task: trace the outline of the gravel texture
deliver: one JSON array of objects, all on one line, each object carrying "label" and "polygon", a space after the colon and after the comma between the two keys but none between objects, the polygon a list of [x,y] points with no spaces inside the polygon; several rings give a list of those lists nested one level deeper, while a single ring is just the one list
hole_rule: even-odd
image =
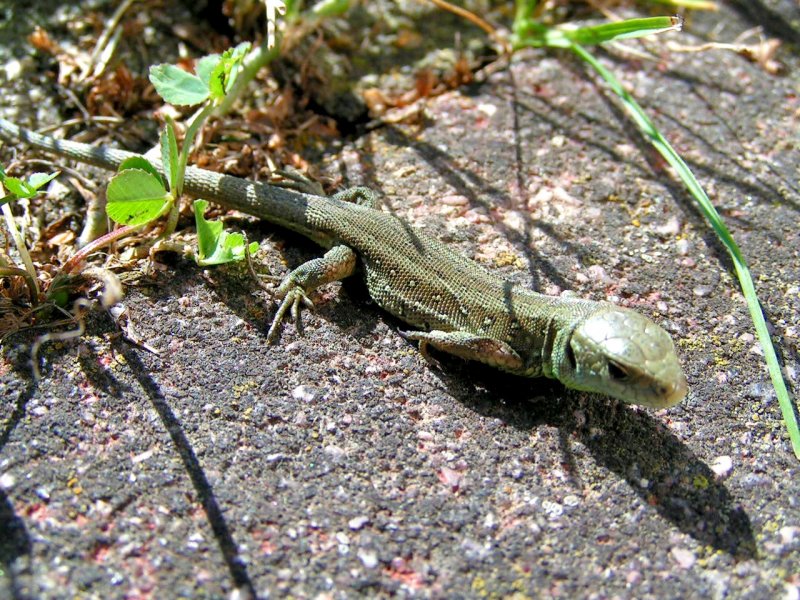
[{"label": "gravel texture", "polygon": [[[438,97],[425,104],[425,124],[384,126],[345,144],[325,165],[351,183],[370,185],[384,193],[384,205],[512,279],[552,294],[567,290],[636,308],[664,324],[676,339],[692,392],[674,409],[652,412],[565,389],[552,381],[515,378],[444,356],[441,369],[427,364],[397,332],[404,327],[371,304],[358,280],[326,288],[316,296],[317,311],[305,314],[305,337],[286,325],[278,345],[267,345],[265,335],[274,308],[238,265],[204,270],[179,259],[129,288],[124,302],[134,334],[158,355],[124,341],[109,316],[95,313],[82,339],[42,347],[43,380],[33,384],[27,365],[30,335],[11,338],[0,361],[0,598],[272,597],[569,598],[797,598],[800,593],[800,474],[731,264],[685,193],[594,78],[566,54],[524,52],[486,81]],[[796,58],[785,54],[786,74],[773,77],[742,57],[724,52],[672,53],[662,50],[658,62],[603,54],[697,173],[745,252],[791,385],[797,390],[800,310],[800,255],[797,133],[800,107]],[[250,224],[248,236],[268,243],[268,261],[294,266],[318,253],[311,242],[265,225]],[[726,10],[712,17],[732,35],[754,24],[745,10]],[[782,25],[797,33],[791,13]]]}]

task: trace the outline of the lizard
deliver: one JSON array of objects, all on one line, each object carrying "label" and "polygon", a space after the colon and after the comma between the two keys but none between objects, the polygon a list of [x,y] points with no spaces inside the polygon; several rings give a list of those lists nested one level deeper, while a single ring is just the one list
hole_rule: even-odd
[{"label": "lizard", "polygon": [[[369,295],[380,307],[416,329],[401,333],[406,339],[419,342],[419,350],[427,357],[429,347],[521,376],[555,378],[568,388],[607,395],[624,402],[654,408],[672,407],[685,397],[689,388],[670,335],[660,326],[640,313],[608,302],[561,296],[548,296],[524,288],[497,275],[400,218],[379,208],[377,194],[365,187],[354,187],[329,197],[266,183],[257,182],[190,166],[185,171],[184,192],[260,218],[302,234],[327,250],[324,256],[309,261],[288,272],[275,291],[279,305],[267,337],[273,339],[284,319],[291,315],[299,329],[301,308],[314,306],[309,296],[316,288],[362,271]],[[66,158],[112,170],[136,153],[48,137],[0,119],[0,139],[19,141]],[[151,161],[163,172],[159,160]]]}]

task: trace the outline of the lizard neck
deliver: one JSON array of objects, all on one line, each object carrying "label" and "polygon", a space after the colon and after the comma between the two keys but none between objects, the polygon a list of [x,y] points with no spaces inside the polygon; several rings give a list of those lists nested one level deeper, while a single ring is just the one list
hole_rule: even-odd
[{"label": "lizard neck", "polygon": [[518,329],[510,345],[523,357],[525,365],[523,375],[530,376],[542,376],[558,379],[572,331],[589,316],[604,306],[600,303],[586,300],[547,296],[532,292],[520,292],[515,295],[516,310],[511,327]]}]

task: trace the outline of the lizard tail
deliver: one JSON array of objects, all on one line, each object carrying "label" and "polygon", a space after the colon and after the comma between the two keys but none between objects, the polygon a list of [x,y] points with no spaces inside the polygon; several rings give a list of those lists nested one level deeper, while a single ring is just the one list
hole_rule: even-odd
[{"label": "lizard tail", "polygon": [[18,126],[0,117],[0,138],[9,141],[22,141],[38,149],[50,152],[103,168],[113,170],[117,169],[124,160],[139,155],[127,151],[97,147],[87,144],[65,140],[60,140],[34,132]]}]

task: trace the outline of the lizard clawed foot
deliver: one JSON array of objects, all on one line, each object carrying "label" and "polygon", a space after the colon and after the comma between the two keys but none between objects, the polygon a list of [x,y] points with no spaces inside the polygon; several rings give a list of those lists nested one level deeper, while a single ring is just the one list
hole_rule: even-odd
[{"label": "lizard clawed foot", "polygon": [[423,339],[419,339],[414,335],[420,332],[398,330],[399,335],[405,340],[410,341],[418,340],[418,350],[425,361],[433,367],[440,370],[444,370],[442,363],[431,355],[429,351],[429,343]]},{"label": "lizard clawed foot", "polygon": [[322,196],[326,196],[324,189],[320,183],[307,177],[300,172],[292,168],[277,170],[274,173],[282,178],[271,182],[273,185],[311,195]]},{"label": "lizard clawed foot", "polygon": [[300,311],[302,306],[313,309],[314,305],[304,290],[300,287],[292,287],[287,291],[278,290],[281,301],[273,320],[267,335],[267,341],[271,343],[276,337],[280,326],[288,311],[299,333],[303,334],[301,315]]}]

